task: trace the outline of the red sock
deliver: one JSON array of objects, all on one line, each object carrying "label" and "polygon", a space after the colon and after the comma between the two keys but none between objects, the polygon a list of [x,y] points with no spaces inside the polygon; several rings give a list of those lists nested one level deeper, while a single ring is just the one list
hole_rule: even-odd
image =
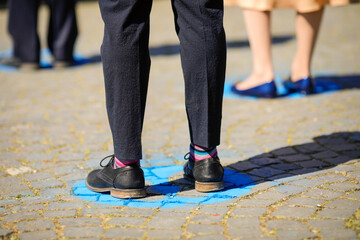
[{"label": "red sock", "polygon": [[138,160],[122,161],[118,159],[115,156],[113,167],[115,169],[127,166],[139,162],[139,160]]}]

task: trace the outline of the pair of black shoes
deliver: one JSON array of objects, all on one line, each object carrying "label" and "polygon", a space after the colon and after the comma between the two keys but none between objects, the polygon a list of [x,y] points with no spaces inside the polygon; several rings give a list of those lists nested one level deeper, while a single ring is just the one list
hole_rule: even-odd
[{"label": "pair of black shoes", "polygon": [[[100,163],[103,169],[94,170],[87,175],[86,184],[89,189],[96,192],[109,192],[113,197],[125,199],[128,198],[141,198],[146,196],[145,183],[143,170],[141,168],[139,163],[130,165],[116,169],[113,168],[114,160],[114,155],[110,155],[111,158],[107,165],[103,166],[102,163],[106,158],[103,159]],[[224,170],[218,157],[201,160],[195,162],[193,159],[189,158],[184,167],[184,177],[187,179],[195,182],[195,189],[200,192],[209,192],[221,190],[224,188],[223,179]]]}]

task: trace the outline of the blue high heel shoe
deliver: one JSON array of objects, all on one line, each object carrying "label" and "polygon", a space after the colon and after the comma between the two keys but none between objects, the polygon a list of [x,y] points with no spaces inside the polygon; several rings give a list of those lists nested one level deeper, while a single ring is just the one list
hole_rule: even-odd
[{"label": "blue high heel shoe", "polygon": [[232,84],[231,90],[232,92],[238,95],[245,96],[252,96],[262,98],[275,98],[277,95],[277,90],[274,81],[273,81],[257,86],[256,87],[244,90],[240,90],[236,88],[236,82],[233,86]]},{"label": "blue high heel shoe", "polygon": [[283,82],[284,87],[290,92],[298,92],[302,94],[303,95],[307,95],[311,94],[315,92],[315,84],[313,80],[309,75],[308,77],[306,77],[294,82],[289,79],[289,80]]}]

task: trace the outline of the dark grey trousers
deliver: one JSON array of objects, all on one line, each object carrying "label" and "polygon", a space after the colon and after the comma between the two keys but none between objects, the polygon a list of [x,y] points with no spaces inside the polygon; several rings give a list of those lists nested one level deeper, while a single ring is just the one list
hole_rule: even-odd
[{"label": "dark grey trousers", "polygon": [[[25,62],[39,62],[40,54],[40,47],[39,38],[37,32],[37,28],[38,10],[40,2],[39,0],[8,0],[9,18],[8,28],[13,40],[14,48],[14,56]],[[50,10],[50,17],[48,29],[48,45],[54,57],[58,61],[73,61],[73,50],[78,31],[75,12],[75,0],[46,0],[46,2],[49,6]]]},{"label": "dark grey trousers", "polygon": [[[126,160],[142,158],[141,136],[143,124],[150,66],[149,45],[149,17],[153,0],[99,0],[100,8],[105,27],[104,37],[101,52],[102,57],[106,92],[106,102],[109,122],[113,137],[115,154],[118,159]],[[226,44],[223,26],[223,0],[172,0],[176,31],[180,41],[182,67],[185,81],[185,101],[191,140],[193,144],[208,148],[217,146],[220,142],[220,134],[222,110],[222,105],[226,60]]]}]

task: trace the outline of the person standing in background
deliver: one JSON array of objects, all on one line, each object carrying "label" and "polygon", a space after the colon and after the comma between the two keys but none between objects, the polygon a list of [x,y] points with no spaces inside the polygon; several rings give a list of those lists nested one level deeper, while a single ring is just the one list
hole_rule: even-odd
[{"label": "person standing in background", "polygon": [[[40,67],[40,43],[37,31],[38,11],[41,1],[37,0],[8,0],[8,6],[9,12],[8,29],[13,41],[13,58],[9,59],[3,59],[2,64],[9,65],[25,69],[36,69]],[[48,46],[54,58],[54,67],[64,67],[72,65],[74,61],[73,54],[75,41],[78,33],[75,9],[75,0],[45,0],[50,9],[50,16],[48,28],[48,37],[47,35]]]},{"label": "person standing in background", "polygon": [[299,92],[304,95],[310,94],[314,92],[315,84],[311,76],[311,62],[316,41],[322,17],[324,5],[329,4],[334,6],[345,5],[356,1],[344,0],[243,0],[225,0],[225,4],[230,5],[236,5],[242,7],[247,31],[253,58],[253,70],[249,77],[243,81],[237,83],[232,86],[232,91],[238,95],[253,96],[267,98],[273,98],[277,96],[276,86],[274,82],[274,73],[271,54],[271,33],[270,24],[271,10],[275,8],[293,8],[297,11],[296,18],[296,27],[297,49],[292,64],[290,78],[284,82],[284,86],[291,92]]}]

